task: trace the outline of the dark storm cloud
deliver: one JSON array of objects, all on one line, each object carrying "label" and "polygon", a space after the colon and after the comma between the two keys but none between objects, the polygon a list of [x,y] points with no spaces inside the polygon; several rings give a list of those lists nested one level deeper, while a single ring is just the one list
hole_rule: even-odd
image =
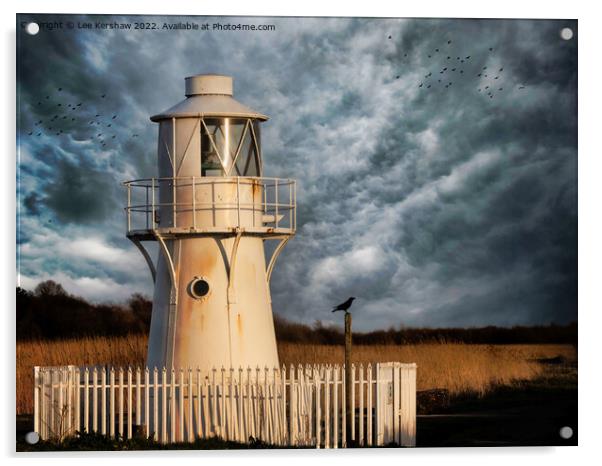
[{"label": "dark storm cloud", "polygon": [[[31,280],[49,273],[63,275],[73,288],[96,298],[115,288],[117,294],[152,289],[144,263],[123,237],[121,180],[154,175],[156,130],[147,117],[183,99],[183,77],[203,71],[234,75],[236,98],[273,118],[262,127],[265,174],[298,179],[298,234],[282,252],[271,282],[274,311],[307,322],[330,319],[329,307],[350,295],[358,296],[354,321],[363,329],[395,325],[469,325],[564,322],[576,319],[576,124],[577,40],[561,41],[559,29],[578,26],[574,21],[304,19],[244,18],[239,21],[276,23],[278,33],[186,33],[94,31],[46,34],[44,41],[24,35],[19,42],[20,130],[22,145],[22,201],[26,219],[22,229],[47,228],[47,238],[29,234],[22,255],[22,270]],[[29,135],[36,122],[56,116],[58,103],[81,103],[76,120],[60,118],[62,134]],[[114,113],[119,115],[106,146],[99,145],[96,135]],[[79,238],[94,237],[76,244],[77,256],[59,235],[66,229]],[[44,252],[43,241],[53,240],[59,253]],[[99,114],[100,125],[85,126]],[[178,21],[153,16],[152,21]],[[134,263],[140,273],[130,274]]]},{"label": "dark storm cloud", "polygon": [[118,205],[111,194],[114,190],[118,180],[106,173],[93,169],[89,169],[64,161],[57,166],[56,178],[46,187],[44,205],[53,211],[58,219],[63,222],[75,222],[86,223],[102,221],[116,210]]}]

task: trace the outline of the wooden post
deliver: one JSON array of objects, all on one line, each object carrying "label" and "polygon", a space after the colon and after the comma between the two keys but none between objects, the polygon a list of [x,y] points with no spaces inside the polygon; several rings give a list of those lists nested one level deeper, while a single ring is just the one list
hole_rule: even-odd
[{"label": "wooden post", "polygon": [[351,425],[353,417],[352,415],[354,408],[352,404],[352,398],[351,394],[352,390],[352,377],[351,379],[352,369],[351,355],[352,347],[352,332],[351,328],[352,324],[352,317],[350,313],[345,312],[345,379],[346,421],[346,447],[352,446],[352,425]]}]

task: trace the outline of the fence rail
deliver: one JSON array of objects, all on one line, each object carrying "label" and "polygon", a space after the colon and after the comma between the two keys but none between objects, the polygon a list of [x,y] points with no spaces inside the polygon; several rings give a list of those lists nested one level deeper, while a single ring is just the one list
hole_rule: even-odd
[{"label": "fence rail", "polygon": [[[196,369],[85,367],[34,367],[34,427],[43,439],[61,439],[79,432],[95,432],[115,437],[131,438],[137,434],[165,443],[191,442],[196,439],[218,436],[228,440],[246,442],[251,437],[279,446],[304,446],[320,448],[346,447],[345,388],[344,365],[301,365],[277,368],[263,368],[215,369],[205,373]],[[366,446],[394,443],[403,446],[415,446],[416,428],[416,364],[380,363],[351,366],[352,404],[351,437],[355,444]]]}]

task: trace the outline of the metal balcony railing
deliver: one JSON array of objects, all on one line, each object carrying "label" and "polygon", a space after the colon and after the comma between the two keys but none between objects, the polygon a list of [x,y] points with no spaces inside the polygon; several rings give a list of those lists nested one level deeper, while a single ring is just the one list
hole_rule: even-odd
[{"label": "metal balcony railing", "polygon": [[210,233],[231,232],[236,229],[260,235],[285,234],[290,235],[296,232],[296,180],[264,177],[191,177],[171,177],[140,179],[124,182],[127,192],[126,219],[128,236],[149,235],[155,230],[170,233]]}]

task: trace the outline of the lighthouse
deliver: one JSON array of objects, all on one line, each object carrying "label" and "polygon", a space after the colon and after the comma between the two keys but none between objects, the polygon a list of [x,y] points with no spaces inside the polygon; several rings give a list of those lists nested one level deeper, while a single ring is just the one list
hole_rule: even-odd
[{"label": "lighthouse", "polygon": [[[185,99],[168,109],[151,117],[151,121],[158,123],[157,177],[126,182],[127,196],[127,236],[140,250],[148,265],[154,282],[153,306],[146,367],[197,368],[208,371],[213,368],[274,367],[279,366],[270,296],[270,278],[279,254],[296,229],[296,187],[295,180],[265,177],[261,144],[261,125],[269,118],[233,99],[233,77],[211,74],[185,78]],[[158,244],[157,258],[153,258],[147,246],[149,241]]]}]

